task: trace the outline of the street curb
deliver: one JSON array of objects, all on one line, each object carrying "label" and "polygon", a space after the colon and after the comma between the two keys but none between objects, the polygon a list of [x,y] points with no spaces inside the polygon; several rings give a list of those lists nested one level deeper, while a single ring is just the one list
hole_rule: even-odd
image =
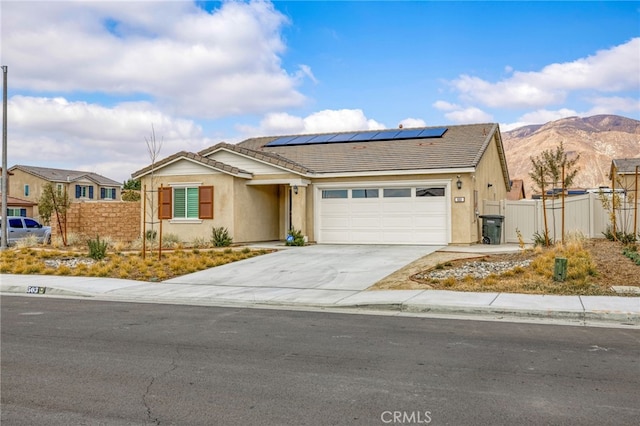
[{"label": "street curb", "polygon": [[115,294],[107,295],[77,291],[52,287],[39,287],[45,289],[44,293],[34,294],[26,293],[29,286],[22,284],[0,285],[0,294],[6,294],[28,296],[34,296],[68,297],[130,303],[153,303],[184,304],[200,306],[244,307],[263,308],[289,308],[298,309],[302,308],[325,309],[330,309],[335,312],[352,309],[392,313],[468,315],[481,316],[499,316],[521,318],[570,320],[584,322],[593,321],[626,324],[624,325],[640,326],[640,313],[620,311],[602,310],[593,311],[579,310],[524,309],[484,306],[434,304],[430,305],[420,304],[411,304],[402,302],[396,303],[315,304],[309,303],[284,303],[276,301],[260,301],[249,303],[243,300],[221,299],[208,298],[204,299],[182,298],[166,299],[154,297],[140,298],[119,297]]}]

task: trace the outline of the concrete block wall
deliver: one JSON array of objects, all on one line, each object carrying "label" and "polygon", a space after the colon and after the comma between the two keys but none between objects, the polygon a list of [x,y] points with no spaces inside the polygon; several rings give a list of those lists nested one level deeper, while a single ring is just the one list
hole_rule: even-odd
[{"label": "concrete block wall", "polygon": [[[88,238],[103,237],[109,237],[115,241],[130,242],[139,238],[141,234],[140,219],[140,213],[141,209],[140,202],[98,201],[94,202],[78,202],[72,203],[67,213],[67,234],[72,233],[81,235]],[[57,219],[54,214],[51,221],[53,237],[61,235]]]}]

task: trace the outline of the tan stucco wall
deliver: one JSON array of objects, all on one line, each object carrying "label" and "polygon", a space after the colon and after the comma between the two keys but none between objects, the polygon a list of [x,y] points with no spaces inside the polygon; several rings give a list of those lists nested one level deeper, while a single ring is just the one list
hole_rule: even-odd
[{"label": "tan stucco wall", "polygon": [[[17,169],[12,171],[12,175],[8,177],[8,195],[33,202],[33,203],[37,203],[43,190],[43,188],[47,181],[36,177]],[[38,219],[38,208],[36,204],[33,208],[32,214],[34,218]],[[29,185],[29,194],[28,196],[24,194],[24,185]]]},{"label": "tan stucco wall", "polygon": [[271,241],[280,239],[279,234],[279,185],[246,185],[247,180],[236,178],[234,185],[234,232],[233,237],[235,242]]},{"label": "tan stucco wall", "polygon": [[[191,242],[197,238],[203,238],[208,242],[211,238],[212,227],[226,227],[232,237],[235,237],[234,220],[234,188],[232,176],[220,173],[216,174],[211,173],[206,175],[180,176],[155,176],[151,186],[151,180],[148,176],[141,179],[142,188],[146,185],[146,205],[142,200],[140,219],[142,229],[149,230],[153,227],[157,232],[159,228],[159,223],[157,207],[157,192],[153,191],[153,187],[157,190],[161,185],[166,187],[178,183],[192,183],[196,186],[214,186],[214,219],[180,220],[163,220],[162,227],[162,235],[175,234],[182,242]],[[145,197],[144,189],[141,196]],[[146,208],[146,214],[142,213]]]},{"label": "tan stucco wall", "polygon": [[[489,214],[483,211],[483,200],[497,201],[506,199],[509,189],[506,185],[503,175],[498,152],[498,141],[494,138],[484,154],[476,169],[474,187],[478,192],[479,205],[478,207],[480,215]],[[474,235],[474,242],[481,242],[481,218],[476,223]],[[492,183],[491,187],[487,186]]]}]

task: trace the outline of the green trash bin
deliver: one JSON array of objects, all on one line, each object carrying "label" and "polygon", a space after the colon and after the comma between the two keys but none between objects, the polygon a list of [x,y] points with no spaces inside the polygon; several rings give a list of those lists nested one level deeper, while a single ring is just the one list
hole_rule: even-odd
[{"label": "green trash bin", "polygon": [[500,215],[481,215],[480,217],[482,220],[482,240],[483,244],[497,245],[501,244],[501,230],[504,216]]}]

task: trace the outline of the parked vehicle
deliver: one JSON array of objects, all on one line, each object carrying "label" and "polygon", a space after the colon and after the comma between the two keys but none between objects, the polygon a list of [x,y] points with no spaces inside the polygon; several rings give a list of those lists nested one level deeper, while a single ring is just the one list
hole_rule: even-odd
[{"label": "parked vehicle", "polygon": [[32,235],[36,236],[38,242],[47,244],[51,242],[51,227],[43,225],[34,219],[33,218],[14,216],[8,216],[7,219],[8,231],[7,236],[8,240],[7,241],[8,245],[14,244],[19,240]]}]

